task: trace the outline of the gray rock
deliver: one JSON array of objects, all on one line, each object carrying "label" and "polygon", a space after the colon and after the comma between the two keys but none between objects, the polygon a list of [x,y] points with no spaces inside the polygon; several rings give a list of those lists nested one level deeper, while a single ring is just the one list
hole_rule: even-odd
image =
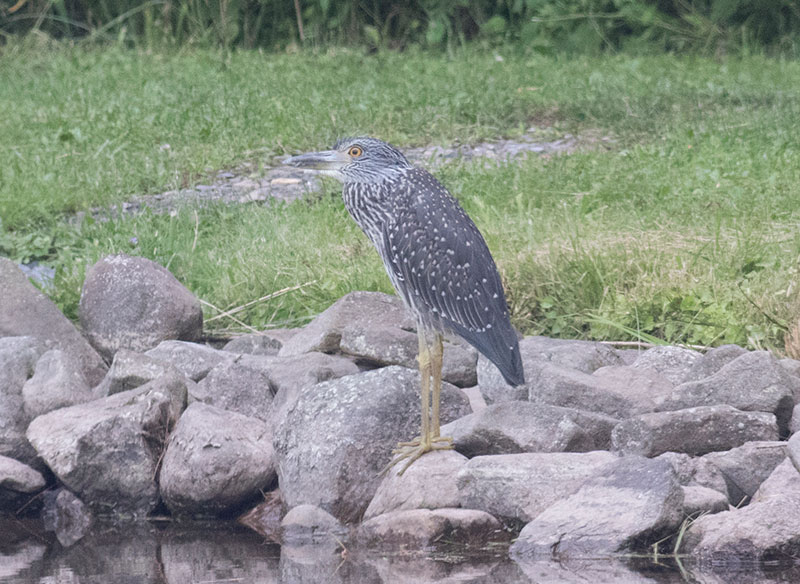
[{"label": "gray rock", "polygon": [[44,488],[46,481],[40,473],[22,462],[0,455],[0,511],[6,510],[14,512],[29,499],[32,494]]},{"label": "gray rock", "polygon": [[777,466],[786,459],[787,451],[787,442],[770,442],[758,441],[745,443],[739,447],[722,452],[711,452],[702,458],[717,467],[725,478],[730,504],[737,506],[753,497],[759,487],[770,475]]},{"label": "gray rock", "polygon": [[238,336],[227,343],[222,350],[235,353],[242,354],[269,356],[276,356],[283,345],[282,341],[267,332],[263,333],[254,333]]},{"label": "gray rock", "polygon": [[659,407],[660,410],[675,410],[699,406],[727,404],[744,411],[769,412],[775,415],[782,433],[786,433],[796,395],[800,396],[800,378],[796,378],[788,374],[771,354],[765,351],[755,351],[746,353],[729,362],[711,376],[698,381],[688,382],[677,386],[669,396]]},{"label": "gray rock", "polygon": [[400,475],[401,465],[392,467],[380,484],[364,515],[365,520],[388,512],[415,509],[455,508],[460,506],[460,499],[456,481],[457,474],[466,463],[468,459],[457,452],[451,450],[432,452],[422,457],[408,468],[406,472]]},{"label": "gray rock", "polygon": [[56,348],[64,351],[77,362],[87,381],[91,386],[99,383],[106,371],[106,367],[102,359],[70,321],[63,315],[53,302],[31,284],[13,262],[0,256],[0,280],[3,284],[3,299],[0,305],[0,337],[21,336],[35,337],[49,349]]},{"label": "gray rock", "polygon": [[642,352],[631,366],[635,368],[646,368],[651,369],[662,375],[673,385],[677,385],[683,382],[695,363],[704,356],[699,352],[676,346],[657,346]]},{"label": "gray rock", "polygon": [[788,430],[790,436],[791,435],[800,432],[800,403],[798,403],[793,408]]},{"label": "gray rock", "polygon": [[800,434],[795,434],[788,440],[787,445],[787,453],[790,459],[792,460],[796,467],[800,469]]},{"label": "gray rock", "polygon": [[599,369],[590,375],[582,372],[549,364],[534,371],[527,380],[530,401],[595,412],[622,419],[635,415],[654,411],[658,397],[668,394],[672,389],[672,385],[664,378],[651,370],[645,369],[636,369],[626,366],[612,366]]},{"label": "gray rock", "polygon": [[[305,387],[276,431],[274,443],[278,459],[278,470],[280,486],[289,508],[306,503],[321,507],[343,522],[353,522],[360,518],[376,491],[380,481],[379,472],[390,461],[390,453],[398,440],[407,440],[416,435],[419,423],[419,382],[417,373],[404,367],[392,366]],[[447,422],[468,413],[468,401],[461,391],[445,384],[442,393],[442,421]]]},{"label": "gray rock", "polygon": [[684,453],[666,452],[655,458],[668,461],[673,467],[678,477],[679,483],[683,486],[692,486],[703,487],[715,490],[728,498],[727,483],[725,478],[719,468],[703,457],[692,457]]},{"label": "gray rock", "polygon": [[211,369],[224,362],[231,362],[236,359],[236,355],[226,352],[217,350],[203,344],[187,342],[176,340],[169,340],[159,343],[156,347],[149,350],[144,353],[147,357],[171,364],[183,374],[194,381],[199,381],[206,376]]},{"label": "gray rock", "polygon": [[617,419],[598,414],[543,404],[520,402],[500,402],[448,424],[442,428],[442,435],[453,437],[455,449],[468,457],[493,454],[509,454],[525,452],[584,452],[609,448],[611,429],[618,423]]},{"label": "gray rock", "polygon": [[729,506],[728,497],[717,490],[699,486],[683,486],[684,499],[683,508],[683,512],[686,517],[696,518],[702,514],[712,514],[728,510]]},{"label": "gray rock", "polygon": [[281,522],[284,514],[283,507],[283,501],[280,489],[275,489],[263,494],[264,500],[241,516],[237,520],[237,521],[258,533],[271,542],[276,543],[281,543]]},{"label": "gray rock", "polygon": [[220,408],[267,421],[272,410],[272,404],[275,388],[270,379],[270,372],[273,359],[269,357],[243,354],[232,361],[224,361],[211,370],[192,392],[192,396],[199,401]]},{"label": "gray rock", "polygon": [[275,478],[274,455],[267,426],[263,421],[196,402],[187,408],[170,437],[162,463],[160,475],[161,495],[167,506],[174,514],[200,516],[219,515],[231,512],[257,497]]},{"label": "gray rock", "polygon": [[552,504],[578,490],[588,478],[605,472],[605,467],[617,459],[613,454],[605,451],[586,453],[531,453],[504,455],[481,456],[471,459],[458,474],[457,483],[462,507],[482,510],[505,520],[529,522]]},{"label": "gray rock", "polygon": [[31,418],[25,413],[22,392],[24,384],[34,373],[36,362],[45,350],[44,344],[34,337],[0,337],[0,454],[36,466],[37,454],[24,435]]},{"label": "gray rock", "polygon": [[108,372],[99,385],[92,389],[93,396],[99,398],[136,388],[161,376],[169,373],[183,375],[177,368],[164,361],[139,353],[125,349],[120,349],[115,353],[113,361]]},{"label": "gray rock", "polygon": [[154,509],[158,502],[158,489],[155,480],[157,466],[169,428],[181,403],[185,404],[186,390],[180,379],[165,376],[136,389],[122,392],[106,398],[53,411],[33,420],[27,429],[27,437],[38,453],[63,484],[81,498],[94,510],[101,514],[126,514],[143,515]]},{"label": "gray rock", "polygon": [[684,535],[684,550],[690,553],[701,566],[712,566],[716,568],[740,569],[759,561],[779,560],[796,556],[800,551],[800,531],[796,528],[800,523],[800,474],[788,458],[777,467],[756,493],[752,503],[744,507],[702,517],[693,523]]},{"label": "gray rock", "polygon": [[682,522],[683,491],[671,466],[667,461],[628,456],[612,463],[602,475],[590,478],[573,494],[554,503],[524,527],[511,549],[512,557],[550,557],[557,558],[601,556],[637,549],[643,549],[646,545],[675,530]]},{"label": "gray rock", "polygon": [[29,419],[56,409],[89,401],[93,398],[92,392],[78,364],[66,353],[59,349],[51,349],[43,354],[36,363],[34,375],[24,384],[22,391],[24,410]]},{"label": "gray rock", "polygon": [[45,503],[42,512],[42,519],[45,530],[54,532],[60,544],[65,547],[71,546],[84,537],[89,529],[93,521],[91,513],[84,503],[67,489],[61,488],[44,494]]},{"label": "gray rock", "polygon": [[[533,373],[549,363],[567,369],[589,374],[604,366],[624,364],[616,349],[598,342],[554,339],[540,336],[531,336],[520,340],[520,352],[522,357],[527,385],[530,385]],[[495,366],[481,355],[478,364],[478,384],[488,404],[504,401],[526,400],[528,392],[525,386],[513,387],[507,384]]]},{"label": "gray rock", "polygon": [[87,271],[82,290],[79,308],[80,322],[93,347],[106,358],[110,360],[116,351],[123,348],[141,352],[157,346],[161,341],[175,339],[192,341],[201,338],[203,318],[199,301],[165,268],[148,259],[121,254],[104,256]]},{"label": "gray rock", "polygon": [[791,375],[796,377],[800,377],[800,361],[795,359],[787,358],[783,358],[777,362]]},{"label": "gray rock", "polygon": [[333,516],[318,507],[305,504],[292,508],[285,516],[281,522],[281,540],[284,545],[304,545],[318,543],[329,538],[337,538],[342,537],[347,533],[347,529]]},{"label": "gray rock", "polygon": [[718,371],[724,366],[742,355],[748,353],[748,350],[737,345],[723,345],[712,349],[705,353],[701,358],[694,361],[683,382],[698,381],[714,375]]},{"label": "gray rock", "polygon": [[653,457],[669,451],[700,455],[715,451],[730,449],[751,441],[778,439],[778,428],[773,414],[761,412],[744,412],[727,405],[715,405],[690,408],[674,411],[645,414],[620,422],[612,432],[613,449],[626,453]]},{"label": "gray rock", "polygon": [[419,509],[389,512],[370,519],[361,524],[356,535],[358,542],[367,547],[396,550],[404,548],[408,549],[421,550],[437,544],[458,544],[485,548],[491,544],[508,541],[508,535],[497,520],[487,513],[471,509],[444,508],[435,510]]}]

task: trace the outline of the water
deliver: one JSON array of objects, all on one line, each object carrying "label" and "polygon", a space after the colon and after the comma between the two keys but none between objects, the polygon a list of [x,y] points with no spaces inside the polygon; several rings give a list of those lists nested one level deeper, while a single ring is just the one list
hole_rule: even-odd
[{"label": "water", "polygon": [[542,562],[519,564],[506,558],[504,552],[497,557],[464,558],[458,555],[396,556],[343,549],[339,544],[281,548],[246,528],[230,523],[192,524],[96,525],[80,540],[67,547],[61,545],[53,533],[40,531],[38,522],[0,521],[0,584],[279,584],[325,583],[402,584],[445,583],[449,584],[650,583],[696,582],[709,584],[744,583],[800,582],[799,567],[772,572],[752,566],[736,573],[711,573],[670,565],[658,565],[651,561],[614,560],[574,561],[568,563]]}]

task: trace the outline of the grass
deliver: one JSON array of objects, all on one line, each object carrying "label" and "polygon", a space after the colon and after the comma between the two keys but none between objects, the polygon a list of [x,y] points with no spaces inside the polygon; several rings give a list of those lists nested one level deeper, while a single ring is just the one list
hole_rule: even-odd
[{"label": "grass", "polygon": [[[754,347],[780,348],[787,323],[798,319],[796,283],[800,257],[800,120],[800,62],[752,57],[718,61],[688,57],[545,58],[502,49],[502,62],[492,53],[465,51],[452,57],[420,53],[364,55],[335,49],[324,54],[270,55],[253,52],[182,51],[151,54],[109,49],[22,50],[11,47],[0,59],[0,105],[6,113],[0,128],[0,183],[0,252],[19,260],[37,259],[57,267],[56,285],[47,293],[74,319],[85,268],[106,253],[127,252],[162,262],[201,299],[225,310],[281,289],[304,284],[301,288],[243,310],[236,316],[253,327],[300,325],[349,290],[391,290],[378,257],[342,207],[336,184],[327,183],[324,196],[295,204],[185,209],[173,217],[153,214],[74,226],[64,220],[76,211],[120,201],[135,193],[153,193],[199,182],[206,175],[246,160],[265,165],[276,155],[329,145],[339,135],[369,133],[405,146],[470,141],[521,134],[529,125],[548,126],[547,134],[611,135],[614,140],[572,155],[540,158],[500,167],[455,161],[437,172],[483,230],[506,281],[515,324],[528,333],[600,339],[653,335],[669,342],[712,344],[733,342]],[[232,323],[223,317],[211,326],[226,327]]]}]

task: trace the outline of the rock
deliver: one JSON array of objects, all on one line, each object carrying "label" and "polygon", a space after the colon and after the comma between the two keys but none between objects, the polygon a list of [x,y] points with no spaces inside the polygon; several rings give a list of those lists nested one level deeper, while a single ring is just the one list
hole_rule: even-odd
[{"label": "rock", "polygon": [[619,421],[608,416],[542,404],[522,402],[500,402],[448,424],[442,428],[442,435],[453,437],[456,450],[468,457],[493,454],[509,454],[525,452],[584,452],[609,448],[611,429]]},{"label": "rock", "polygon": [[788,430],[790,435],[800,432],[800,402],[793,408]]},{"label": "rock", "polygon": [[471,409],[473,414],[486,408],[488,406],[480,392],[480,388],[477,386],[472,386],[474,387],[462,388],[462,390],[469,400]]},{"label": "rock", "polygon": [[272,359],[268,357],[242,354],[232,361],[224,361],[211,370],[199,383],[192,394],[196,400],[223,409],[267,421],[272,410],[272,404],[275,388],[270,379]]},{"label": "rock", "polygon": [[376,292],[356,291],[343,296],[285,343],[280,352],[280,356],[289,356],[312,352],[332,353],[339,351],[342,335],[356,336],[361,332],[388,328],[393,329],[403,329],[410,321],[402,302],[398,297]]},{"label": "rock", "polygon": [[122,392],[106,398],[53,411],[38,417],[32,421],[27,430],[27,437],[38,453],[63,484],[77,495],[99,514],[126,514],[143,515],[154,509],[158,502],[158,489],[155,481],[157,465],[171,422],[176,416],[177,405],[186,401],[186,389],[179,378],[165,376],[136,389]]},{"label": "rock", "polygon": [[[359,520],[377,489],[380,481],[379,472],[389,462],[391,450],[399,440],[407,440],[416,435],[419,423],[419,382],[417,373],[404,367],[393,366],[304,387],[275,433],[274,444],[278,459],[278,470],[280,486],[289,508],[306,503],[321,507],[344,523]],[[468,401],[461,391],[446,384],[443,388],[441,418],[444,423],[468,413]]]},{"label": "rock", "polygon": [[635,415],[653,411],[656,407],[658,397],[666,395],[672,390],[672,384],[663,377],[649,369],[637,369],[627,366],[612,366],[600,368],[590,375],[582,372],[548,364],[532,373],[527,379],[528,397],[530,401],[595,412],[622,419]]},{"label": "rock", "polygon": [[276,356],[284,344],[277,338],[267,333],[253,333],[236,337],[227,343],[222,350],[234,353],[267,356]]},{"label": "rock", "polygon": [[174,514],[199,516],[222,515],[236,510],[246,503],[255,499],[275,478],[275,464],[270,435],[265,423],[261,420],[196,402],[186,409],[170,437],[162,463],[160,475],[161,495],[166,505]]},{"label": "rock", "polygon": [[84,537],[92,524],[92,515],[83,502],[67,489],[61,488],[47,492],[44,497],[44,508],[42,512],[42,520],[44,529],[55,533],[60,544],[65,547],[71,546]]},{"label": "rock", "polygon": [[347,528],[341,525],[338,520],[325,511],[315,506],[305,504],[292,508],[281,521],[282,544],[287,545],[298,545],[318,543],[329,538],[334,539],[347,534]]},{"label": "rock", "polygon": [[434,451],[422,457],[408,468],[404,474],[399,475],[402,465],[392,467],[380,484],[364,515],[364,521],[387,512],[415,509],[455,508],[461,505],[455,477],[467,461],[466,457],[454,451]]},{"label": "rock", "polygon": [[0,511],[6,511],[15,512],[30,499],[33,494],[44,488],[46,482],[42,474],[22,462],[0,455]]},{"label": "rock", "polygon": [[281,522],[283,515],[283,502],[280,490],[277,489],[263,494],[265,500],[254,507],[238,518],[238,522],[257,532],[271,542],[276,543],[280,543],[281,539]]},{"label": "rock", "polygon": [[94,398],[91,391],[78,364],[66,353],[59,349],[51,349],[43,354],[36,363],[34,375],[24,384],[22,391],[24,410],[29,419],[56,409],[89,401]]},{"label": "rock", "polygon": [[683,486],[695,486],[708,488],[716,491],[728,498],[727,483],[725,478],[719,468],[703,457],[692,457],[684,453],[666,452],[655,458],[668,461],[673,467],[678,477],[679,483]]},{"label": "rock", "polygon": [[755,562],[775,562],[797,556],[800,551],[800,531],[796,528],[800,523],[800,474],[788,458],[779,465],[756,493],[751,504],[741,508],[701,517],[690,526],[684,537],[684,550],[690,553],[701,566],[711,566],[715,569],[746,569]]},{"label": "rock", "polygon": [[24,384],[34,373],[36,362],[45,350],[43,343],[33,337],[0,337],[0,454],[36,466],[36,453],[25,437],[25,431],[31,418],[25,413],[22,392]]},{"label": "rock", "polygon": [[362,523],[358,529],[356,537],[361,544],[368,547],[395,550],[403,548],[421,550],[437,544],[453,544],[486,548],[488,545],[508,541],[508,535],[497,520],[486,512],[469,509],[442,508],[433,510],[427,509],[417,509],[391,512],[377,516]]},{"label": "rock", "polygon": [[726,481],[729,500],[732,505],[737,506],[753,497],[759,487],[770,475],[773,471],[787,457],[787,442],[756,441],[746,443],[739,447],[723,452],[713,452],[703,456],[703,459],[714,465],[720,470]]},{"label": "rock", "polygon": [[675,386],[682,383],[691,370],[695,362],[704,356],[699,352],[676,346],[657,346],[642,352],[631,367],[652,369],[664,377]]},{"label": "rock", "polygon": [[[530,379],[534,371],[549,363],[567,369],[589,374],[603,366],[624,364],[617,351],[608,345],[596,342],[554,339],[540,336],[531,336],[520,340],[520,351],[523,362],[527,386],[531,383]],[[487,403],[521,400],[527,399],[528,390],[525,386],[513,387],[507,384],[495,366],[481,355],[478,364],[478,383]]]},{"label": "rock", "polygon": [[800,434],[795,434],[788,440],[787,445],[787,452],[790,459],[792,460],[796,467],[800,469]]},{"label": "rock", "polygon": [[99,398],[136,388],[166,374],[182,374],[177,368],[164,361],[139,353],[125,349],[120,349],[115,353],[113,361],[108,372],[99,385],[92,390],[94,397]]},{"label": "rock", "polygon": [[796,377],[800,377],[800,361],[795,359],[787,358],[783,358],[777,362],[791,375]]},{"label": "rock", "polygon": [[578,490],[588,478],[604,472],[605,466],[616,460],[616,456],[606,451],[586,453],[531,453],[474,457],[468,461],[456,478],[462,507],[482,510],[502,519],[527,523],[552,504]]},{"label": "rock", "polygon": [[107,359],[111,359],[116,351],[122,348],[142,352],[157,346],[161,341],[173,339],[192,341],[199,339],[202,333],[202,312],[199,301],[165,268],[148,259],[121,254],[103,257],[87,271],[82,290],[79,308],[80,322],[93,347]]},{"label": "rock", "polygon": [[748,353],[748,350],[737,345],[723,345],[712,349],[707,352],[700,358],[695,360],[682,382],[698,381],[704,379],[713,375],[723,367],[732,361],[741,356]]},{"label": "rock", "polygon": [[209,371],[221,363],[234,361],[236,356],[226,352],[217,350],[203,344],[186,342],[174,340],[160,342],[157,347],[144,352],[147,357],[171,364],[183,374],[194,381],[199,381],[207,375]]},{"label": "rock", "polygon": [[711,376],[698,381],[688,382],[677,386],[658,409],[664,411],[722,404],[727,404],[744,411],[769,412],[775,415],[782,434],[786,435],[796,394],[800,397],[800,378],[796,378],[788,374],[771,354],[765,351],[755,351],[746,353],[729,362]]},{"label": "rock", "polygon": [[666,461],[627,456],[614,462],[601,475],[590,478],[573,494],[555,502],[524,527],[511,549],[512,557],[600,557],[629,550],[642,549],[648,544],[677,529],[682,520],[683,491],[670,464]]},{"label": "rock", "polygon": [[684,499],[683,508],[683,512],[686,517],[695,518],[703,514],[710,513],[712,514],[728,510],[729,506],[728,497],[717,490],[699,486],[683,486]]},{"label": "rock", "polygon": [[638,454],[651,457],[670,451],[698,455],[721,450],[728,450],[751,441],[778,439],[778,429],[775,418],[772,414],[761,412],[744,412],[727,405],[695,407],[674,411],[645,414],[620,422],[612,432],[612,448],[627,454]]},{"label": "rock", "polygon": [[3,301],[0,307],[0,337],[29,336],[36,338],[48,349],[57,348],[68,354],[79,366],[88,383],[92,385],[99,383],[106,371],[106,367],[102,359],[75,327],[60,311],[53,302],[31,284],[14,262],[0,256],[0,280],[3,284]]}]

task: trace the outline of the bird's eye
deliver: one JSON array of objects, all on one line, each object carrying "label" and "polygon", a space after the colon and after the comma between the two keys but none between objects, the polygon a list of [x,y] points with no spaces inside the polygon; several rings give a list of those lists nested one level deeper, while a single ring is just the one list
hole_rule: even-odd
[{"label": "bird's eye", "polygon": [[362,148],[358,146],[353,146],[348,150],[348,154],[352,157],[356,158],[362,156],[363,152]]}]

